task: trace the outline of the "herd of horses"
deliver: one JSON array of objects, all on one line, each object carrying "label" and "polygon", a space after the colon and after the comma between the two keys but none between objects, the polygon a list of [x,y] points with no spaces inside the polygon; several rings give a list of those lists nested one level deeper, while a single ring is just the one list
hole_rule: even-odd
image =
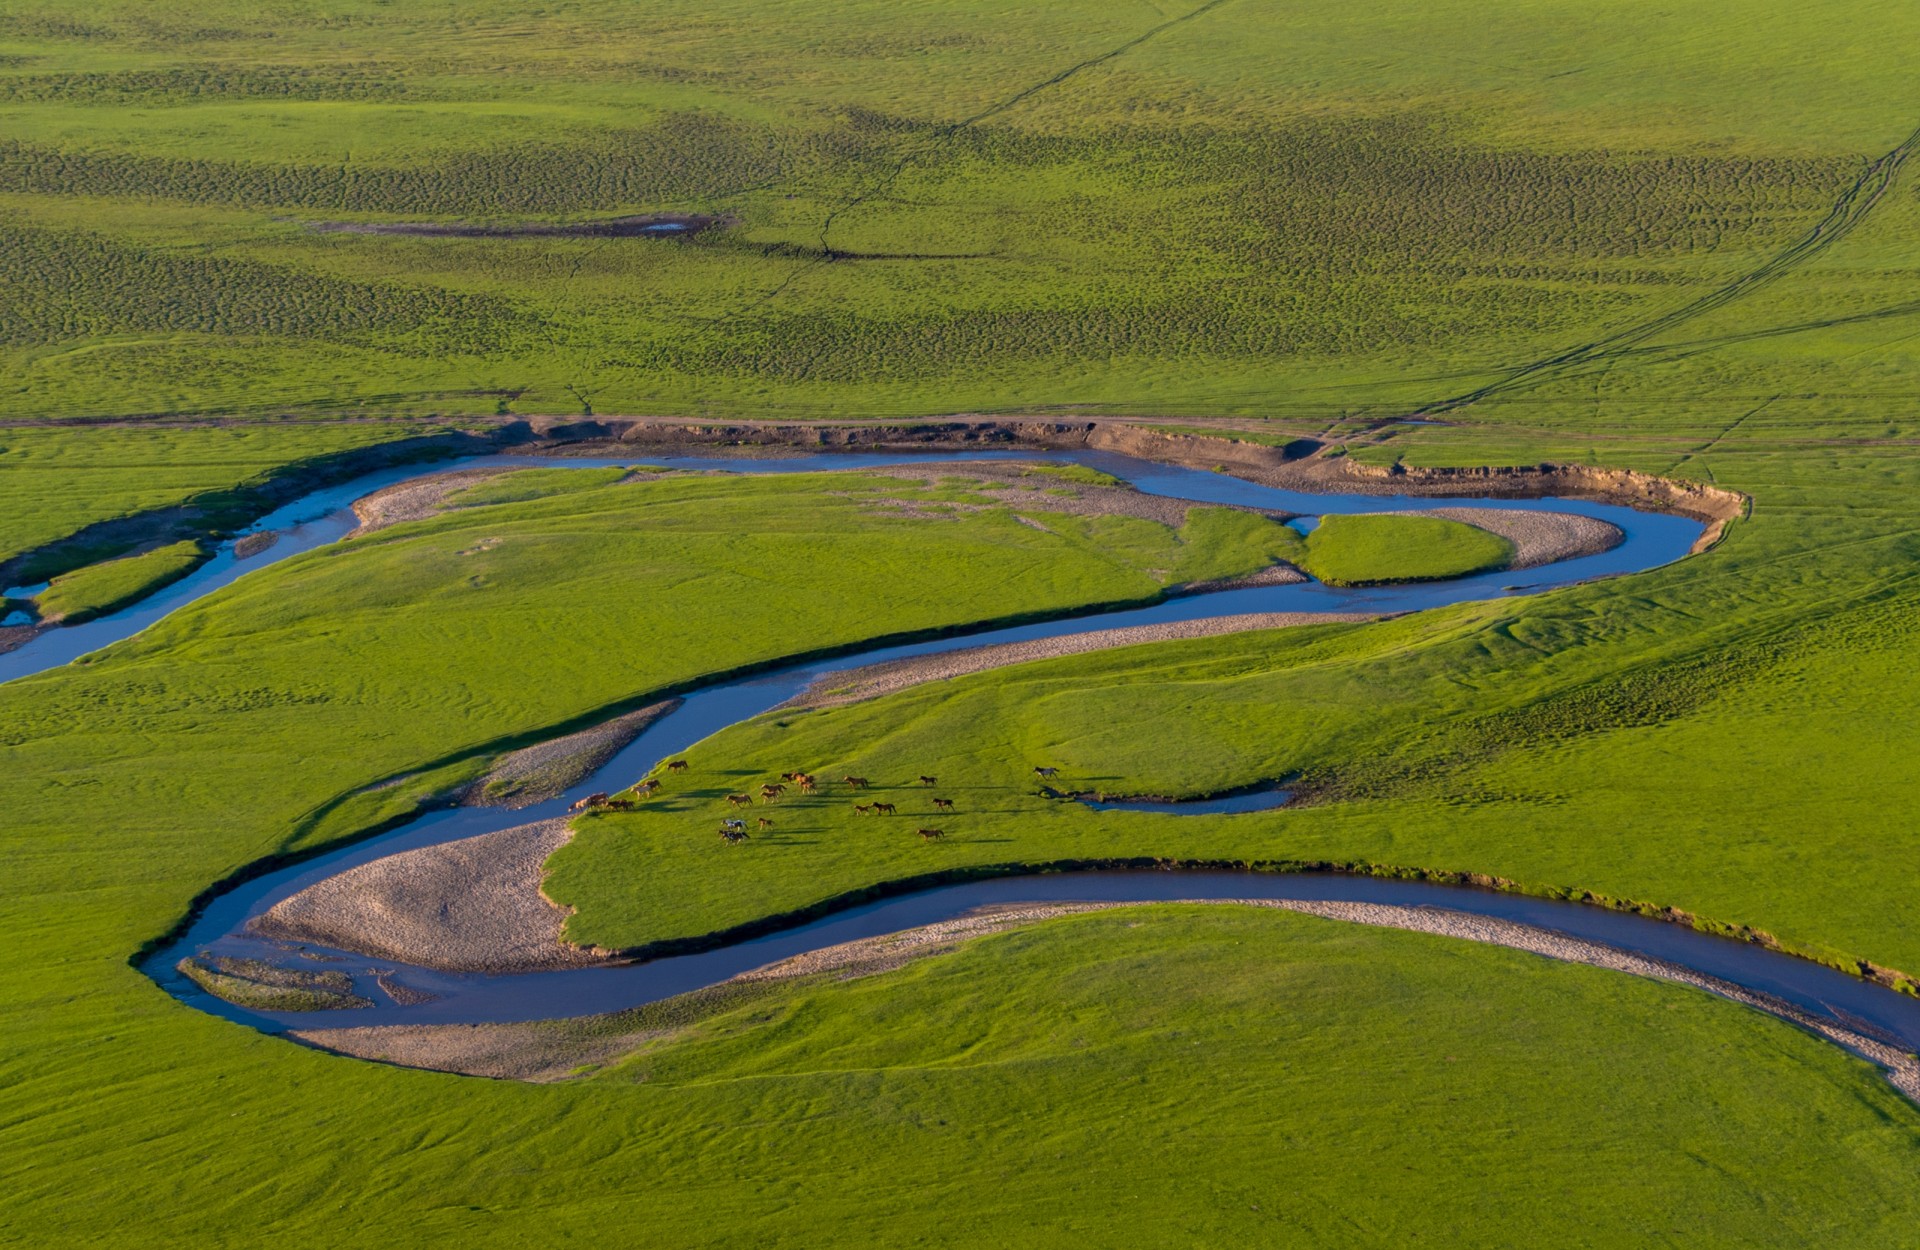
[{"label": "herd of horses", "polygon": [[[630,788],[636,798],[614,797],[605,792],[596,792],[571,804],[570,811],[603,810],[634,810],[638,800],[652,797],[663,785],[657,778],[646,778]],[[760,803],[774,804],[792,788],[802,794],[817,794],[820,783],[812,774],[800,770],[780,774],[781,781],[765,783],[758,788]],[[723,818],[718,835],[731,846],[750,840],[744,818]],[[898,804],[879,800],[852,804],[855,812],[862,815],[897,816]],[[725,802],[735,810],[754,804],[751,792],[725,794]],[[872,783],[865,777],[846,775],[840,782],[855,793],[869,789]],[[941,841],[946,835],[943,829],[920,827],[915,832],[925,842]],[[930,798],[932,809],[951,813],[956,809],[952,799],[936,796]],[[663,768],[671,774],[686,771],[690,765],[684,758],[665,761]],[[1050,779],[1057,775],[1058,768],[1037,765],[1032,769],[1037,778]],[[922,788],[938,787],[938,778],[930,775],[919,775],[917,780]],[[774,828],[773,819],[762,815],[755,822],[762,832]]]}]

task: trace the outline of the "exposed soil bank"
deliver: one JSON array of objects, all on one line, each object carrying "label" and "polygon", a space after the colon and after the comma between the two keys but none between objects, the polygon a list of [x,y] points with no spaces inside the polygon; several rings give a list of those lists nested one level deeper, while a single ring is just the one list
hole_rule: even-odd
[{"label": "exposed soil bank", "polygon": [[1032,661],[1148,643],[1306,625],[1378,620],[1377,614],[1347,613],[1255,613],[1101,630],[934,654],[839,671],[781,706],[795,709],[833,707],[873,698],[913,686]]},{"label": "exposed soil bank", "polygon": [[330,877],[274,906],[251,922],[250,929],[267,936],[322,945],[447,971],[518,972],[577,966],[595,961],[596,955],[564,943],[559,932],[568,913],[541,894],[544,861],[572,836],[567,819],[554,819],[389,856]]},{"label": "exposed soil bank", "polygon": [[626,216],[573,223],[535,222],[512,223],[428,222],[366,222],[330,221],[306,223],[309,230],[320,233],[429,237],[486,238],[557,237],[614,238],[687,238],[714,228],[734,224],[731,218],[713,215],[664,213]]},{"label": "exposed soil bank", "polygon": [[[327,1050],[414,1067],[523,1080],[553,1080],[671,1032],[660,1023],[699,1014],[659,1010],[661,1006],[572,1021],[485,1025],[374,1026],[296,1031],[291,1036]],[[1517,949],[1554,959],[1692,986],[1730,999],[1805,1028],[1880,1065],[1900,1092],[1920,1102],[1920,1064],[1913,1055],[1813,1016],[1787,1002],[1675,964],[1528,924],[1434,908],[1351,902],[1252,899],[1191,901],[1219,905],[1274,907],[1339,921],[1420,932]],[[808,952],[737,976],[713,990],[830,975],[846,978],[889,971],[915,959],[947,951],[972,938],[1065,915],[1163,904],[1128,902],[1031,904],[985,909],[952,920]],[[707,996],[724,1009],[727,996],[701,990],[685,999]]]}]

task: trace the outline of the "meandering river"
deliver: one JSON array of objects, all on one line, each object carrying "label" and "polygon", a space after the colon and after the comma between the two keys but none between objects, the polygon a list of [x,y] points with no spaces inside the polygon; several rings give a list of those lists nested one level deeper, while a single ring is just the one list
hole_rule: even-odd
[{"label": "meandering river", "polygon": [[[1155,495],[1317,516],[1453,506],[1558,510],[1596,517],[1620,527],[1626,540],[1608,552],[1526,570],[1414,585],[1344,589],[1308,582],[1171,598],[1152,605],[874,649],[821,662],[799,664],[696,690],[565,796],[523,809],[457,808],[431,811],[394,830],[238,884],[210,901],[181,936],[150,956],[145,967],[162,986],[190,1005],[270,1032],[341,1024],[509,1022],[621,1010],[693,990],[796,954],[949,919],[986,904],[1243,898],[1347,901],[1437,907],[1531,924],[1661,959],[1785,1000],[1819,1017],[1920,1050],[1920,1002],[1843,973],[1766,949],[1625,913],[1472,887],[1339,875],[1208,871],[1028,873],[943,885],[866,903],[805,923],[703,951],[640,963],[521,974],[449,973],[308,945],[297,950],[246,932],[247,922],[276,903],[341,871],[394,853],[495,831],[562,814],[574,800],[597,790],[619,788],[660,760],[781,703],[830,674],[896,659],[1120,627],[1266,612],[1398,612],[1537,591],[1663,565],[1684,556],[1703,530],[1699,521],[1592,502],[1306,494],[1106,453],[950,451],[888,454],[820,453],[765,458],[493,456],[386,470],[308,495],[259,520],[250,531],[279,533],[273,547],[242,561],[229,543],[192,575],[128,610],[72,629],[52,630],[0,660],[0,681],[43,671],[110,644],[256,569],[344,537],[356,527],[351,501],[404,480],[475,466],[602,467],[644,462],[683,470],[780,473],[983,459],[1069,461],[1113,474]],[[205,993],[173,969],[181,956],[204,951],[349,972],[373,1008],[327,1013],[267,1013],[236,1007]],[[1259,813],[1279,801],[1269,792],[1194,808],[1247,814],[1245,819],[1285,819]],[[373,985],[375,970],[432,999],[403,1007]]]}]

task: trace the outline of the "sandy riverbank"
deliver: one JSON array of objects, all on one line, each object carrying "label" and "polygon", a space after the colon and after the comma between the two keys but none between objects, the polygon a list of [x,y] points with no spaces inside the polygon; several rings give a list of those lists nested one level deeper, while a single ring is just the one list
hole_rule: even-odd
[{"label": "sandy riverbank", "polygon": [[584,730],[511,752],[496,759],[489,771],[459,793],[457,801],[467,806],[495,806],[517,809],[554,798],[590,776],[655,721],[681,706],[681,699],[666,699]]},{"label": "sandy riverbank", "polygon": [[831,707],[873,698],[913,686],[1026,662],[1140,644],[1307,625],[1379,620],[1378,614],[1344,613],[1255,613],[1109,629],[1020,642],[998,644],[888,662],[832,673],[782,706],[789,708]]},{"label": "sandy riverbank", "polygon": [[544,861],[571,837],[568,819],[556,818],[467,839],[395,854],[342,872],[282,901],[250,923],[249,930],[271,937],[318,944],[447,971],[521,972],[578,966],[596,961],[597,956],[561,941],[561,927],[569,912],[548,901],[541,891]]},{"label": "sandy riverbank", "polygon": [[1624,532],[1608,522],[1577,514],[1546,511],[1461,507],[1434,509],[1415,514],[1462,522],[1495,534],[1514,544],[1515,554],[1508,567],[1513,570],[1532,568],[1573,558],[1604,553],[1626,540]]}]

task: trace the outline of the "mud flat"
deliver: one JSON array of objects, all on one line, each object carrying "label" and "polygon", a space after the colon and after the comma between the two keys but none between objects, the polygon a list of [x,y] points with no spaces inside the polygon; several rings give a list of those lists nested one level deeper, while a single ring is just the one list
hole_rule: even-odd
[{"label": "mud flat", "polygon": [[558,818],[396,854],[332,876],[275,905],[250,923],[251,931],[269,937],[321,945],[446,971],[509,973],[573,967],[597,961],[597,955],[562,942],[560,930],[569,912],[550,902],[541,891],[544,861],[572,836],[567,819]]},{"label": "mud flat", "polygon": [[929,682],[944,680],[1010,665],[1139,644],[1317,624],[1363,622],[1381,619],[1380,614],[1275,612],[1234,615],[1085,632],[1034,640],[999,644],[904,659],[836,672],[781,706],[795,709],[832,707],[861,701]]}]

